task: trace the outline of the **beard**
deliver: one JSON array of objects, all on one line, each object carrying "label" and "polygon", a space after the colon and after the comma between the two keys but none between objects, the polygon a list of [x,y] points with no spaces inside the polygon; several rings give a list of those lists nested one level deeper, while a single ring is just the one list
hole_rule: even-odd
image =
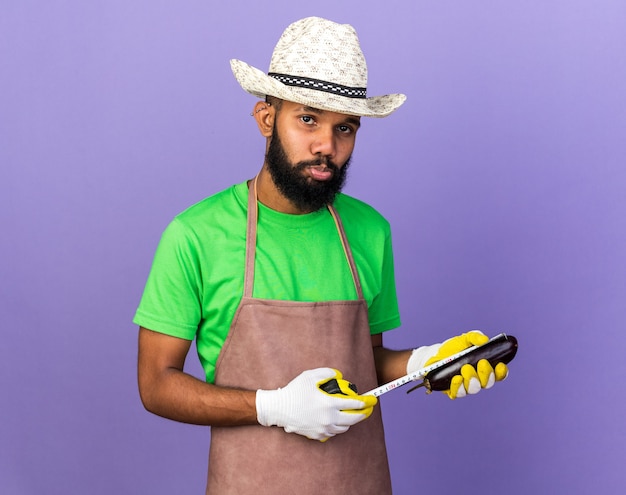
[{"label": "beard", "polygon": [[[313,212],[333,203],[334,199],[344,186],[351,157],[340,167],[327,158],[322,157],[309,161],[303,161],[293,164],[288,158],[279,137],[275,126],[265,159],[272,179],[279,191],[301,211]],[[324,165],[332,171],[332,177],[326,181],[318,181],[306,176],[303,172],[307,167]]]}]

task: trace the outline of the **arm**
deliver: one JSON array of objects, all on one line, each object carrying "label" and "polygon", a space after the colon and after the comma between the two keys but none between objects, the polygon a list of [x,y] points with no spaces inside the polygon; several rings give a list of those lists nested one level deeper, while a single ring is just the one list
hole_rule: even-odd
[{"label": "arm", "polygon": [[[275,390],[260,390],[256,391],[227,388],[205,383],[183,371],[184,362],[190,346],[190,341],[173,337],[143,328],[139,332],[138,381],[141,400],[148,411],[166,418],[186,423],[217,426],[231,426],[260,424],[264,426],[281,426],[289,433],[297,433],[306,437],[322,441],[348,430],[350,426],[368,418],[378,400],[372,396],[362,397],[350,390],[347,383],[337,371],[329,368],[320,368],[303,372],[283,388]],[[326,394],[318,386],[332,378],[338,380],[343,394]]]},{"label": "arm", "polygon": [[383,346],[383,334],[377,334],[371,336],[378,381],[379,385],[387,383],[403,376],[407,374],[407,366],[408,360],[413,350],[394,350],[388,349]]},{"label": "arm", "polygon": [[183,367],[191,342],[149,330],[141,327],[139,331],[138,380],[140,396],[144,407],[150,412],[169,419],[192,424],[224,426],[231,425],[258,424],[255,402],[256,391],[231,389],[208,384],[184,372]]}]

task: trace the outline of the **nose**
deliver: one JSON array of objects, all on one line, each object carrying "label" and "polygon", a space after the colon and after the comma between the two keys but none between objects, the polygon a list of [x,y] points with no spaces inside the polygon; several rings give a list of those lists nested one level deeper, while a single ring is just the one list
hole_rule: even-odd
[{"label": "nose", "polygon": [[336,152],[336,147],[335,136],[332,128],[320,128],[315,134],[311,149],[312,154],[325,156],[332,159]]}]

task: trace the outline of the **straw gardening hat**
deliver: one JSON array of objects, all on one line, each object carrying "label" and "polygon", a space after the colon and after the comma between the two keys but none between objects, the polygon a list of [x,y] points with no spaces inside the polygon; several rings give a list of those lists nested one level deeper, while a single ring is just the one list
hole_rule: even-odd
[{"label": "straw gardening hat", "polygon": [[342,25],[317,17],[310,17],[295,22],[287,27],[275,47],[267,74],[239,60],[230,60],[232,70],[237,80],[244,90],[262,99],[268,95],[319,109],[357,116],[384,117],[389,115],[404,103],[406,96],[402,94],[367,97],[367,67],[355,29],[346,23]]}]

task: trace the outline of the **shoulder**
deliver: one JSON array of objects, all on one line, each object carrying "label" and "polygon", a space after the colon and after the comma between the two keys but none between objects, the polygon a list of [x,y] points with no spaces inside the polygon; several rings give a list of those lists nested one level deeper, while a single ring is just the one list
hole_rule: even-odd
[{"label": "shoulder", "polygon": [[245,226],[247,210],[247,188],[245,182],[230,187],[204,199],[189,207],[174,217],[163,233],[162,242],[168,243],[201,245],[208,242],[212,243],[232,237],[232,233],[243,230],[245,237]]},{"label": "shoulder", "polygon": [[174,220],[183,224],[189,225],[193,225],[197,223],[205,223],[216,218],[223,218],[224,215],[235,215],[245,213],[247,206],[247,188],[243,182],[232,186],[206,198],[192,205],[177,215]]},{"label": "shoulder", "polygon": [[390,225],[386,218],[370,205],[360,200],[346,194],[340,193],[335,200],[334,205],[346,227],[350,225],[356,224],[365,229],[380,230],[387,233],[390,229]]}]

